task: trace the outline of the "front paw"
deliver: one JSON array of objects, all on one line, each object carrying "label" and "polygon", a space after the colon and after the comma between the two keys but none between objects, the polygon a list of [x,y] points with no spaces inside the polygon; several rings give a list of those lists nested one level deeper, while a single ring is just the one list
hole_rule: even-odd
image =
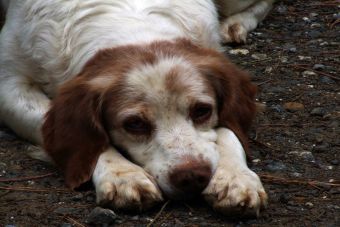
[{"label": "front paw", "polygon": [[97,203],[103,206],[111,207],[116,209],[133,210],[144,210],[149,208],[163,200],[161,192],[154,180],[152,176],[145,172],[142,168],[137,167],[133,169],[117,171],[113,171],[105,175],[96,186]]},{"label": "front paw", "polygon": [[220,168],[216,172],[208,186],[204,191],[203,194],[207,202],[217,211],[229,216],[232,215],[259,216],[260,209],[265,207],[267,204],[267,195],[258,176],[253,171],[246,169],[237,171]]},{"label": "front paw", "polygon": [[221,34],[223,39],[225,43],[246,43],[247,33],[247,31],[241,23],[237,23],[237,22],[234,23],[227,21],[221,25]]}]

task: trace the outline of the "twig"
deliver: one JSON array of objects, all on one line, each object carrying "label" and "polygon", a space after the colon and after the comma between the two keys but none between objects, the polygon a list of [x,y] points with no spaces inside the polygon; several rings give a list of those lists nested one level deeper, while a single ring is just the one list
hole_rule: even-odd
[{"label": "twig", "polygon": [[330,28],[333,29],[333,28],[336,24],[340,23],[340,19],[335,20],[331,25],[330,23]]},{"label": "twig", "polygon": [[54,175],[55,174],[57,173],[55,172],[51,173],[45,174],[44,175],[32,176],[25,177],[11,178],[0,178],[0,182],[14,182],[30,180],[34,180],[43,178]]},{"label": "twig", "polygon": [[257,86],[260,86],[265,84],[273,80],[271,79],[269,79],[267,80],[257,84]]},{"label": "twig", "polygon": [[37,188],[25,187],[6,187],[0,186],[0,190],[18,191],[35,192],[55,192],[70,193],[71,191],[64,189],[47,189],[43,188],[41,189]]},{"label": "twig", "polygon": [[73,225],[81,227],[87,227],[76,220],[68,216],[67,216],[64,218],[68,221],[72,222]]},{"label": "twig", "polygon": [[160,216],[167,205],[169,204],[170,200],[168,200],[161,208],[159,212],[158,212],[154,218],[147,226],[147,227],[151,227],[157,220]]},{"label": "twig", "polygon": [[263,181],[278,183],[285,184],[294,184],[305,185],[314,187],[321,186],[327,186],[340,187],[340,184],[323,182],[318,181],[314,180],[306,180],[294,179],[290,179],[274,176],[267,174],[259,174]]},{"label": "twig", "polygon": [[317,74],[318,74],[331,78],[335,80],[340,81],[340,78],[336,76],[332,75],[322,72],[310,69],[310,68],[305,67],[293,64],[290,66],[292,66],[296,68],[307,70],[315,72]]}]

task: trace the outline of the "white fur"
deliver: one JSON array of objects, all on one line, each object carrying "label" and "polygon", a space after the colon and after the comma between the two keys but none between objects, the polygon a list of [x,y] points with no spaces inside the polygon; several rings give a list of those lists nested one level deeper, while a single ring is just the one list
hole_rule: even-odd
[{"label": "white fur", "polygon": [[238,139],[233,132],[228,129],[221,128],[217,130],[218,137],[217,144],[220,155],[219,163],[216,171],[208,186],[203,193],[206,199],[213,207],[215,209],[223,213],[228,214],[235,212],[235,208],[239,208],[242,210],[247,210],[248,214],[256,214],[258,217],[261,207],[266,207],[267,201],[267,196],[260,180],[256,173],[250,170],[247,166],[244,149]]},{"label": "white fur", "polygon": [[[130,44],[142,45],[159,40],[173,40],[177,38],[186,38],[198,45],[221,51],[218,15],[213,1],[209,0],[72,0],[18,0],[14,1],[1,1],[7,10],[6,22],[0,34],[0,119],[18,134],[34,143],[42,144],[40,128],[50,102],[61,85],[75,77],[98,50]],[[206,87],[203,81],[191,78],[196,69],[182,59],[168,59],[164,57],[157,64],[143,66],[128,73],[128,83],[138,91],[146,91],[156,117],[154,121],[158,129],[152,140],[141,144],[128,137],[122,137],[122,132],[112,131],[111,136],[123,146],[129,148],[129,153],[142,168],[128,161],[113,148],[100,155],[93,176],[98,202],[109,200],[117,207],[128,207],[134,202],[139,208],[162,199],[158,187],[148,172],[159,179],[157,183],[166,193],[177,193],[168,181],[166,175],[181,159],[186,154],[196,157],[201,156],[208,160],[216,174],[206,192],[214,195],[212,188],[223,191],[230,183],[239,186],[225,198],[235,198],[235,203],[221,201],[218,206],[226,208],[242,203],[244,190],[251,192],[251,204],[257,212],[260,202],[256,196],[256,192],[263,189],[258,177],[246,167],[243,148],[235,136],[218,136],[226,139],[216,143],[217,136],[216,131],[212,129],[217,120],[216,109],[210,122],[201,127],[195,127],[187,118],[188,95],[216,106],[215,98],[205,92]],[[244,34],[254,28],[267,12],[271,4],[266,1],[252,1],[251,7],[242,12],[248,5],[240,2],[223,0],[221,5],[226,4],[229,14],[233,14],[223,25],[222,32],[226,40],[225,30],[234,23],[240,23],[245,31],[241,35],[244,40]],[[174,67],[180,68],[185,76],[182,83],[188,83],[191,89],[182,93],[175,97],[164,91],[164,75]],[[98,87],[105,87],[106,79],[100,78],[89,82]],[[121,113],[122,118],[137,111],[133,109]],[[144,83],[148,75],[152,84]],[[141,197],[146,198],[143,203],[141,204]],[[118,173],[127,170],[123,175]],[[231,153],[232,148],[236,153]],[[215,205],[216,201],[210,200]]]}]

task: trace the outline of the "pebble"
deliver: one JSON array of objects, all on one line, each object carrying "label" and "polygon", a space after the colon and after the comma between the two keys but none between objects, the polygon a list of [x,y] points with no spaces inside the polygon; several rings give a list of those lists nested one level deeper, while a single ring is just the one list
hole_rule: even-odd
[{"label": "pebble", "polygon": [[83,194],[80,193],[72,197],[72,200],[75,201],[79,201],[83,199],[84,198]]},{"label": "pebble", "polygon": [[271,73],[273,71],[273,67],[269,66],[266,67],[264,72],[267,73]]},{"label": "pebble", "polygon": [[311,21],[308,17],[303,17],[302,20],[308,23],[312,22]]},{"label": "pebble", "polygon": [[339,165],[339,160],[338,160],[334,159],[336,160],[331,160],[330,162],[331,164],[336,166]]},{"label": "pebble", "polygon": [[312,23],[310,27],[313,28],[320,28],[321,26],[321,24],[319,23]]},{"label": "pebble", "polygon": [[314,204],[310,202],[306,202],[305,205],[310,208],[311,208],[315,205]]},{"label": "pebble", "polygon": [[267,55],[265,54],[252,54],[251,57],[256,60],[263,60],[267,58]]},{"label": "pebble", "polygon": [[245,49],[233,49],[229,51],[230,54],[237,55],[248,55],[249,54],[249,50]]},{"label": "pebble", "polygon": [[313,116],[319,116],[323,117],[326,113],[326,110],[324,108],[320,107],[315,107],[317,108],[311,109],[313,110],[309,113]]},{"label": "pebble", "polygon": [[72,227],[73,225],[69,223],[64,223],[59,227]]},{"label": "pebble", "polygon": [[322,64],[314,64],[313,69],[316,70],[321,70],[325,69],[326,66]]},{"label": "pebble", "polygon": [[279,161],[272,161],[271,163],[267,164],[265,168],[269,171],[274,172],[281,171],[286,169],[286,165],[283,163]]},{"label": "pebble", "polygon": [[303,71],[302,74],[304,77],[313,76],[318,75],[316,73],[312,71],[306,70],[307,71]]},{"label": "pebble", "polygon": [[321,153],[326,152],[329,150],[329,145],[326,143],[324,143],[320,145],[316,145],[313,149],[313,151]]},{"label": "pebble", "polygon": [[278,5],[276,9],[278,13],[283,14],[287,12],[287,6],[286,6],[282,4],[279,5],[279,7]]},{"label": "pebble", "polygon": [[281,105],[273,105],[271,108],[272,110],[278,113],[282,113],[286,111],[285,110]]},{"label": "pebble", "polygon": [[54,212],[58,214],[71,214],[76,212],[77,211],[79,210],[75,208],[65,207],[60,207],[54,210]]},{"label": "pebble", "polygon": [[311,162],[315,161],[315,159],[312,153],[313,152],[306,151],[301,152],[299,155],[301,157],[306,161]]},{"label": "pebble", "polygon": [[294,102],[288,102],[284,104],[283,107],[287,110],[292,112],[304,110],[304,105],[302,103]]},{"label": "pebble", "polygon": [[91,224],[101,225],[108,224],[113,224],[117,221],[121,219],[118,215],[115,214],[112,210],[108,209],[100,208],[101,207],[97,207],[93,209],[86,219],[86,223]]},{"label": "pebble", "polygon": [[298,59],[301,60],[308,60],[308,61],[312,59],[310,56],[298,56]]},{"label": "pebble", "polygon": [[336,82],[334,80],[326,76],[321,76],[323,77],[320,77],[319,81],[322,83],[327,84],[333,84]]}]

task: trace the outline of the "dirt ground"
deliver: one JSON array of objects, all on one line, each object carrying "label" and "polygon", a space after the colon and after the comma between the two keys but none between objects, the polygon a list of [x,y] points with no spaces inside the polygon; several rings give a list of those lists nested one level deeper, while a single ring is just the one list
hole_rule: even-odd
[{"label": "dirt ground", "polygon": [[[339,172],[340,150],[340,88],[339,84],[340,46],[340,0],[327,1],[285,0],[277,2],[271,13],[258,29],[250,34],[247,45],[228,46],[226,52],[234,62],[252,73],[254,82],[259,86],[258,100],[266,105],[265,111],[258,116],[250,133],[251,148],[253,152],[252,167],[261,177],[270,199],[268,207],[258,219],[226,218],[214,212],[201,200],[182,202],[170,202],[143,213],[131,213],[117,212],[120,218],[116,223],[117,226],[145,226],[149,224],[156,226],[332,226],[340,226],[340,176]],[[94,189],[90,186],[79,192],[72,192],[65,188],[62,178],[55,168],[39,161],[33,160],[26,155],[28,151],[35,148],[17,137],[5,127],[0,127],[0,226],[90,226],[87,222],[90,212],[96,207]],[[239,53],[250,51],[244,55]]]}]

